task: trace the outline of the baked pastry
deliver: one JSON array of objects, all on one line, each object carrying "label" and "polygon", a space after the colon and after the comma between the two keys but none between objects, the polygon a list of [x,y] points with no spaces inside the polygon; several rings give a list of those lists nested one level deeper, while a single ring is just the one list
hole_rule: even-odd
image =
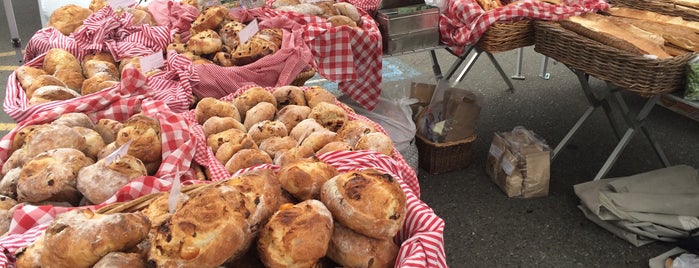
[{"label": "baked pastry", "polygon": [[101,52],[97,53],[94,53],[83,56],[82,63],[83,67],[85,63],[86,62],[90,60],[95,60],[108,62],[115,65],[116,66],[118,65],[111,53],[107,52]]},{"label": "baked pastry", "polygon": [[138,213],[97,214],[88,209],[80,209],[71,211],[58,215],[51,224],[47,227],[43,243],[45,248],[41,255],[41,261],[45,264],[49,263],[61,267],[90,267],[96,263],[104,256],[111,252],[122,251],[133,247],[146,238],[150,226],[149,221],[146,217]]},{"label": "baked pastry", "polygon": [[[117,83],[116,78],[110,74],[106,73],[98,73],[93,76],[85,80],[84,81],[80,93],[83,95],[87,95],[93,93],[98,92],[104,89],[112,86]],[[114,83],[105,83],[110,81]]]},{"label": "baked pastry", "polygon": [[232,141],[237,144],[242,144],[244,139],[245,140],[250,138],[247,133],[242,131],[238,129],[227,129],[227,130],[207,136],[207,144],[212,150],[215,154],[223,144]]},{"label": "baked pastry", "polygon": [[265,139],[272,137],[282,137],[288,135],[288,131],[283,123],[276,121],[264,120],[253,125],[248,129],[248,133],[257,144],[261,143]]},{"label": "baked pastry", "polygon": [[257,244],[257,248],[260,258],[266,267],[274,268],[279,267],[313,267],[326,254],[332,233],[333,225],[333,219],[330,212],[319,200],[307,200],[295,205],[284,205],[273,215],[260,234]]},{"label": "baked pastry", "polygon": [[237,120],[232,117],[225,117],[213,116],[208,119],[202,124],[202,128],[206,137],[230,129],[237,129],[244,132],[248,132],[244,125]]},{"label": "baked pastry", "polygon": [[272,164],[273,162],[271,158],[264,152],[260,150],[256,149],[241,149],[233,155],[225,165],[227,171],[232,174],[236,173],[238,170],[259,165],[264,164]]},{"label": "baked pastry", "polygon": [[305,91],[304,91],[308,106],[312,108],[322,102],[326,102],[334,104],[336,100],[334,95],[323,88],[318,86],[312,86]]},{"label": "baked pastry", "polygon": [[339,151],[352,151],[352,146],[350,146],[347,142],[341,141],[334,141],[327,144],[320,149],[316,151],[316,155],[319,156],[326,153],[330,152]]},{"label": "baked pastry", "polygon": [[108,5],[108,1],[104,0],[91,0],[91,1],[88,7],[92,12],[96,12],[101,9],[107,6]]},{"label": "baked pastry", "polygon": [[270,137],[261,141],[259,145],[259,149],[267,153],[270,157],[274,158],[279,151],[286,150],[293,148],[297,146],[298,142],[292,138],[288,136],[278,137]]},{"label": "baked pastry", "polygon": [[102,159],[106,157],[118,149],[116,146],[116,142],[111,142],[101,149],[99,153],[97,158],[98,160]]},{"label": "baked pastry", "polygon": [[376,151],[388,156],[392,155],[394,148],[393,142],[390,137],[382,133],[378,132],[375,132],[363,135],[357,142],[354,148],[356,150],[369,150]]},{"label": "baked pastry", "polygon": [[54,74],[54,76],[64,83],[66,87],[67,87],[77,92],[80,92],[85,78],[83,74],[70,69],[58,69]]},{"label": "baked pastry", "polygon": [[128,150],[128,154],[134,156],[144,162],[144,164],[160,161],[162,153],[162,144],[160,124],[156,118],[150,117],[143,114],[136,114],[125,121],[123,126],[119,131],[116,140],[115,140],[117,148],[122,146],[129,141],[132,141]]},{"label": "baked pastry", "polygon": [[99,260],[92,268],[147,268],[144,260],[139,254],[135,253],[114,252],[110,252]]},{"label": "baked pastry", "polygon": [[21,86],[25,91],[29,88],[36,78],[42,75],[47,75],[47,73],[42,69],[37,68],[26,65],[24,65],[17,68],[14,73]]},{"label": "baked pastry", "polygon": [[221,39],[217,32],[211,29],[207,29],[196,33],[187,41],[187,49],[192,52],[196,55],[200,55],[211,54],[220,51],[221,47],[223,44]]},{"label": "baked pastry", "polygon": [[312,3],[322,9],[323,9],[323,13],[319,17],[328,18],[337,15],[339,15],[339,12],[335,6],[333,5],[334,1],[319,1],[317,2]]},{"label": "baked pastry", "polygon": [[80,61],[72,54],[65,49],[57,48],[52,48],[47,51],[44,57],[43,64],[43,69],[49,74],[55,74],[56,70],[63,69],[69,69],[78,72],[82,72]]},{"label": "baked pastry", "polygon": [[250,228],[251,234],[256,236],[269,219],[279,208],[282,195],[282,190],[281,185],[274,171],[270,169],[259,169],[257,170],[251,170],[225,181],[223,184],[237,189],[245,198],[245,209],[249,215],[246,220]]},{"label": "baked pastry", "polygon": [[328,17],[327,20],[333,27],[348,26],[355,28],[359,27],[358,26],[356,22],[352,19],[351,18],[344,15],[333,15],[335,16]]},{"label": "baked pastry", "polygon": [[279,180],[283,188],[299,200],[319,199],[322,185],[331,178],[337,175],[337,170],[332,166],[316,159],[298,159],[285,164],[280,168],[278,175]]},{"label": "baked pastry", "polygon": [[27,152],[24,148],[20,148],[20,149],[14,151],[3,164],[2,169],[2,173],[5,177],[12,170],[19,168],[21,168],[25,163],[31,159],[27,155],[26,151]]},{"label": "baked pastry", "polygon": [[220,66],[227,67],[235,66],[235,65],[232,59],[232,55],[228,52],[220,51],[215,53],[212,60],[214,63]]},{"label": "baked pastry", "polygon": [[[154,194],[154,196],[152,200],[149,205],[139,212],[147,217],[150,221],[151,234],[154,234],[160,226],[166,223],[172,215],[170,211],[170,206],[169,202],[170,194],[169,192],[159,192]],[[190,196],[185,193],[180,192],[175,206],[174,211],[180,210],[186,201],[190,200]]]},{"label": "baked pastry", "polygon": [[268,102],[261,102],[250,108],[247,112],[243,123],[246,129],[250,129],[251,127],[259,122],[273,120],[277,112],[276,105]]},{"label": "baked pastry", "polygon": [[223,42],[223,44],[228,46],[233,49],[234,49],[240,44],[240,40],[238,35],[240,31],[244,29],[246,25],[237,21],[229,21],[224,24],[218,32]]},{"label": "baked pastry", "polygon": [[293,86],[282,86],[274,89],[273,94],[277,102],[277,108],[280,109],[288,105],[292,105],[307,106],[307,104],[303,90],[299,87]]},{"label": "baked pastry", "polygon": [[328,208],[337,221],[347,227],[361,234],[378,239],[392,239],[402,227],[407,212],[406,205],[406,197],[397,180],[389,174],[372,169],[365,170],[342,173],[330,179],[322,186],[320,199]]},{"label": "baked pastry", "polygon": [[50,124],[42,124],[40,125],[29,125],[25,126],[18,131],[13,138],[11,150],[13,152],[24,146],[25,143],[27,139],[26,139],[30,134],[32,132],[37,129],[45,127],[46,127]]},{"label": "baked pastry", "polygon": [[81,195],[75,187],[76,183],[76,177],[79,170],[95,162],[76,149],[68,148],[60,148],[41,153],[30,160],[22,168],[17,183],[17,189],[18,201],[36,203],[44,201],[67,202],[73,205],[77,205],[81,199]]},{"label": "baked pastry", "polygon": [[86,114],[82,113],[67,113],[61,115],[55,120],[50,124],[57,125],[62,125],[70,127],[80,126],[81,127],[92,129],[96,126],[92,121]]},{"label": "baked pastry", "polygon": [[86,78],[90,78],[94,76],[98,73],[106,73],[112,75],[115,79],[113,80],[120,80],[120,74],[115,64],[106,61],[96,60],[88,60],[83,62],[83,74]]},{"label": "baked pastry", "polygon": [[323,10],[321,7],[308,3],[300,3],[302,4],[292,5],[282,5],[275,8],[277,10],[282,11],[293,12],[302,14],[315,16],[319,16],[323,14]]},{"label": "baked pastry", "polygon": [[308,135],[301,143],[302,145],[310,147],[314,152],[319,150],[329,143],[335,140],[336,134],[335,132],[329,131],[316,131]]},{"label": "baked pastry", "polygon": [[115,141],[119,130],[123,127],[123,123],[115,120],[103,118],[98,120],[94,126],[94,130],[98,132],[103,139],[103,141],[107,144],[111,143]]},{"label": "baked pastry", "polygon": [[316,131],[327,131],[319,122],[312,118],[307,118],[298,123],[288,134],[297,141],[301,141],[312,133]]},{"label": "baked pastry", "polygon": [[223,184],[209,186],[204,190],[193,195],[162,224],[157,229],[149,240],[152,244],[148,257],[148,262],[158,267],[217,267],[229,260],[235,259],[243,254],[251,245],[253,238],[248,224],[246,220],[249,216],[249,211],[245,210],[245,196],[234,188]]},{"label": "baked pastry", "polygon": [[231,53],[233,62],[237,66],[243,66],[254,62],[268,55],[274,54],[275,52],[279,50],[280,46],[273,42],[256,36],[253,36],[245,42],[238,45],[233,53]]},{"label": "baked pastry", "polygon": [[270,42],[275,45],[275,48],[273,49],[275,52],[281,49],[283,40],[283,30],[278,28],[266,28],[258,31],[253,37],[262,39],[266,41]]},{"label": "baked pastry", "polygon": [[342,108],[337,105],[326,102],[322,102],[312,108],[310,113],[308,117],[316,120],[323,126],[328,129],[332,131],[336,131],[340,129],[348,119],[347,116],[347,112]]},{"label": "baked pastry", "polygon": [[92,14],[92,10],[80,6],[75,4],[66,4],[54,10],[51,14],[47,23],[47,26],[54,27],[64,35],[68,36],[69,35],[83,25],[83,21],[87,18]]},{"label": "baked pastry", "polygon": [[188,51],[188,48],[186,43],[170,43],[167,48],[167,51],[173,50],[178,53],[181,54],[186,53],[184,52]]},{"label": "baked pastry", "polygon": [[487,11],[498,8],[503,6],[503,4],[499,1],[501,0],[476,0],[476,1],[481,7],[484,11]]},{"label": "baked pastry", "polygon": [[136,8],[129,8],[125,9],[125,11],[133,15],[133,17],[131,21],[131,25],[137,27],[144,25],[149,25],[151,26],[156,25],[154,18],[151,15],[144,7],[137,6]]},{"label": "baked pastry", "polygon": [[393,242],[393,239],[377,239],[368,237],[355,232],[339,223],[336,222],[327,253],[327,256],[338,264],[344,267],[365,267],[388,268],[395,266],[395,262],[400,248]]},{"label": "baked pastry", "polygon": [[374,126],[370,123],[362,120],[348,120],[337,132],[337,139],[343,141],[347,142],[350,146],[354,147],[362,136],[376,131]]},{"label": "baked pastry", "polygon": [[229,102],[223,101],[213,98],[209,97],[205,97],[200,100],[197,104],[195,108],[194,114],[195,118],[199,124],[204,124],[206,120],[213,116],[224,117],[230,117],[238,121],[242,122],[241,118],[241,114],[238,110],[236,106]]},{"label": "baked pastry", "polygon": [[21,167],[17,167],[8,171],[4,175],[0,181],[0,195],[8,196],[9,197],[15,199],[17,198],[16,187],[17,189],[17,182],[19,178],[19,175],[21,171]]},{"label": "baked pastry", "polygon": [[272,93],[268,91],[261,87],[251,87],[243,92],[243,93],[235,97],[233,103],[238,110],[242,119],[244,119],[247,111],[256,105],[261,102],[268,102],[276,105],[276,100]]},{"label": "baked pastry", "polygon": [[86,139],[80,133],[73,129],[63,125],[48,125],[48,126],[35,129],[35,130],[29,133],[25,140],[25,147],[27,156],[31,158],[43,152],[59,148],[72,148],[82,152],[86,146]]},{"label": "baked pastry", "polygon": [[274,158],[274,164],[279,166],[283,166],[295,160],[314,157],[314,153],[313,148],[308,146],[300,145],[299,146],[286,150],[278,151]]},{"label": "baked pastry", "polygon": [[290,104],[285,106],[278,111],[276,120],[282,122],[286,126],[288,130],[292,130],[298,123],[305,119],[307,119],[309,114],[310,114],[311,108],[307,106],[303,106],[299,105]]},{"label": "baked pastry", "polygon": [[124,155],[107,164],[103,159],[89,166],[82,168],[78,173],[76,187],[91,204],[101,204],[115,194],[121,188],[135,178],[147,175],[147,170],[141,160],[130,155]]},{"label": "baked pastry", "polygon": [[231,137],[231,140],[220,145],[217,151],[216,150],[215,157],[222,163],[227,163],[232,156],[239,151],[243,149],[257,149],[257,145],[250,136],[246,133],[242,133],[242,135]]},{"label": "baked pastry", "polygon": [[216,5],[207,7],[203,10],[191,25],[191,30],[195,33],[202,32],[208,30],[216,30],[220,24],[224,21],[228,14],[228,10],[225,6],[219,5]]},{"label": "baked pastry", "polygon": [[44,86],[37,89],[32,95],[28,102],[30,106],[48,102],[53,101],[67,100],[75,98],[80,97],[80,94],[73,90],[69,88],[62,86]]},{"label": "baked pastry", "polygon": [[33,81],[33,82],[25,91],[27,98],[31,98],[36,90],[39,88],[47,86],[57,86],[66,87],[66,84],[57,77],[52,75],[43,75],[36,77]]},{"label": "baked pastry", "polygon": [[338,2],[333,4],[334,6],[337,10],[340,15],[343,15],[348,17],[354,21],[358,24],[361,22],[361,15],[358,10],[353,4],[346,2]]},{"label": "baked pastry", "polygon": [[41,256],[43,252],[45,247],[44,245],[45,235],[40,235],[37,240],[30,244],[29,246],[18,249],[15,255],[16,260],[14,265],[18,268],[33,268],[42,267]]},{"label": "baked pastry", "polygon": [[5,234],[9,230],[13,215],[15,206],[19,203],[11,197],[0,195],[0,235]]},{"label": "baked pastry", "polygon": [[92,129],[78,126],[72,128],[85,138],[86,144],[82,151],[86,156],[96,160],[102,148],[106,146],[106,144],[102,138],[99,133]]}]

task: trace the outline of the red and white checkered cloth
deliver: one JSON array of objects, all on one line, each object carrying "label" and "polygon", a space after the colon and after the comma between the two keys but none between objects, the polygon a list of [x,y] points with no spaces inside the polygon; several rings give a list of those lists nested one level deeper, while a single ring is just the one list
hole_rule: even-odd
[{"label": "red and white checkered cloth", "polygon": [[199,75],[195,71],[190,60],[183,56],[176,53],[169,53],[161,72],[156,73],[147,77],[147,84],[153,91],[153,98],[157,100],[163,100],[173,112],[179,113],[187,111],[194,101],[193,88],[200,80]]},{"label": "red and white checkered cloth", "polygon": [[[199,64],[193,66],[199,78],[199,82],[193,87],[195,96],[220,98],[230,94],[239,88],[247,85],[278,86],[288,85],[307,67],[312,60],[312,54],[303,39],[303,28],[299,24],[277,17],[261,17],[258,24],[260,29],[277,28],[284,30],[281,49],[271,55],[266,56],[252,63],[242,66],[223,67],[215,64]],[[246,22],[244,18],[237,17],[239,21]]]},{"label": "red and white checkered cloth", "polygon": [[459,55],[464,52],[465,47],[476,43],[492,24],[499,21],[511,21],[525,18],[543,20],[560,20],[585,13],[608,9],[609,5],[603,0],[564,0],[563,4],[555,5],[536,0],[522,0],[487,12],[482,9],[475,0],[450,0],[444,13],[440,15],[439,29],[441,42],[450,46],[455,54]]},{"label": "red and white checkered cloth", "polygon": [[[304,40],[312,52],[314,59],[312,63],[320,75],[327,79],[338,83],[339,90],[369,110],[373,110],[381,93],[382,49],[382,38],[376,22],[366,11],[359,9],[362,16],[361,28],[354,28],[347,26],[334,27],[324,18],[317,16],[306,15],[263,7],[249,10],[255,17],[278,17],[301,24],[304,30]],[[268,6],[274,1],[269,0]]]},{"label": "red and white checkered cloth", "polygon": [[[428,205],[421,201],[401,175],[407,175],[394,159],[376,152],[364,151],[346,151],[344,152],[331,152],[320,156],[321,160],[327,162],[341,172],[346,172],[371,168],[390,174],[397,179],[407,198],[407,213],[405,222],[395,239],[400,248],[394,267],[447,267],[443,236],[445,223]],[[14,255],[18,249],[27,246],[36,240],[44,231],[55,216],[68,210],[64,208],[30,207],[25,205],[21,210],[25,211],[32,210],[34,217],[25,217],[31,222],[36,222],[36,218],[42,222],[23,232],[14,232],[0,238],[0,248],[4,254],[0,254],[0,266],[14,267]],[[169,191],[171,183],[167,181],[154,180],[152,185],[135,194],[139,196],[159,191]],[[249,168],[244,170],[267,168],[276,168],[271,165],[262,165],[257,167]],[[192,181],[184,181],[189,184]]]}]

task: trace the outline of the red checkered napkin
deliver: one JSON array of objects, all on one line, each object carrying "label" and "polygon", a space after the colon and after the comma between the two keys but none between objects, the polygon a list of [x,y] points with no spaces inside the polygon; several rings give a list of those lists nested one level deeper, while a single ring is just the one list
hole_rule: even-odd
[{"label": "red checkered napkin", "polygon": [[82,58],[87,51],[79,47],[74,38],[64,35],[59,31],[52,27],[48,27],[39,30],[31,37],[26,46],[23,61],[25,63],[29,62],[53,48],[61,48],[67,50],[78,58]]},{"label": "red checkered napkin", "polygon": [[479,6],[475,0],[453,0],[448,3],[446,11],[440,15],[440,38],[442,42],[452,47],[452,51],[458,55],[464,52],[465,46],[474,45],[493,23],[500,21],[507,21],[527,18],[531,19],[546,20],[560,20],[585,13],[608,9],[609,5],[603,0],[566,0],[562,5],[554,5],[536,0],[524,0],[495,9],[486,12]]},{"label": "red checkered napkin", "polygon": [[163,100],[173,112],[181,113],[187,111],[194,100],[193,89],[193,85],[197,84],[200,79],[199,75],[195,72],[190,60],[176,53],[168,53],[166,64],[161,72],[152,75],[147,78],[147,85],[153,89],[153,93],[154,99]]},{"label": "red checkered napkin", "polygon": [[[303,40],[303,28],[297,24],[281,18],[269,17],[259,17],[259,29],[274,28],[280,28],[284,31],[281,49],[273,54],[264,57],[252,63],[242,66],[224,67],[213,64],[199,64],[194,67],[199,77],[199,83],[193,87],[194,94],[200,97],[208,97],[221,98],[233,92],[238,88],[248,85],[275,86],[289,85],[303,69],[307,68],[312,60],[312,55],[308,47]],[[239,21],[244,21],[245,18],[239,17]]]}]

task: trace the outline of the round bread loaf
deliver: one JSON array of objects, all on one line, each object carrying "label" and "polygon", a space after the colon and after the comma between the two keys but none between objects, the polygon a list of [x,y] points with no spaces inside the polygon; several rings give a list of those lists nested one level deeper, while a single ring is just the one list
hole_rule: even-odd
[{"label": "round bread loaf", "polygon": [[139,254],[135,253],[114,252],[110,252],[99,260],[92,268],[147,268],[144,260]]},{"label": "round bread loaf", "polygon": [[361,120],[348,120],[337,132],[337,139],[344,141],[354,147],[361,137],[365,135],[376,131],[373,125],[365,121]]},{"label": "round bread loaf", "polygon": [[[83,83],[80,92],[83,95],[87,95],[93,93],[98,92],[113,85],[113,84],[118,83],[115,77],[110,74],[102,72],[103,73],[96,73],[91,77],[86,79]],[[111,81],[115,83],[106,83]]]},{"label": "round bread loaf", "polygon": [[216,154],[221,146],[224,144],[232,141],[235,144],[240,144],[247,148],[256,148],[256,143],[254,146],[247,143],[248,139],[252,139],[247,133],[242,131],[238,129],[233,128],[207,136],[207,144],[212,150]]},{"label": "round bread loaf", "polygon": [[225,6],[221,5],[215,5],[207,7],[203,10],[191,25],[191,29],[194,33],[201,32],[207,30],[213,30],[217,29],[220,24],[224,21],[228,14],[228,10]]},{"label": "round bread loaf", "polygon": [[354,148],[356,150],[369,150],[376,151],[388,156],[391,156],[394,148],[394,144],[389,136],[379,132],[374,132],[367,134],[363,135],[357,142]]},{"label": "round bread loaf", "polygon": [[290,104],[285,106],[278,111],[276,120],[281,122],[285,125],[288,130],[292,130],[297,124],[307,118],[311,111],[310,107]]},{"label": "round bread loaf", "polygon": [[345,26],[349,26],[353,28],[358,28],[358,26],[356,22],[352,19],[351,18],[344,15],[335,15],[328,18],[327,19],[328,22],[334,27]]},{"label": "round bread loaf", "polygon": [[206,137],[208,137],[214,134],[222,132],[229,129],[237,129],[243,132],[247,132],[247,128],[241,123],[237,120],[232,117],[225,117],[213,116],[208,119],[202,124],[202,128]]},{"label": "round bread loaf", "polygon": [[57,77],[53,75],[40,75],[34,79],[32,84],[27,88],[25,92],[28,98],[31,98],[34,94],[35,91],[42,87],[49,86],[59,86],[66,87],[66,84]]},{"label": "round bread loaf", "polygon": [[259,122],[263,121],[268,120],[270,121],[274,119],[277,111],[275,104],[267,102],[261,102],[250,108],[247,112],[243,123],[246,129],[250,129],[254,125]]},{"label": "round bread loaf", "polygon": [[147,237],[150,224],[148,218],[139,213],[96,214],[88,209],[80,209],[67,212],[59,215],[46,229],[44,244],[45,248],[51,250],[44,250],[41,255],[41,263],[49,263],[61,267],[91,267],[104,256],[111,252],[127,250],[135,246]]},{"label": "round bread loaf", "polygon": [[12,146],[11,151],[15,151],[22,147],[25,144],[30,133],[37,129],[45,127],[49,125],[50,124],[42,124],[40,125],[28,125],[21,128],[15,135],[12,142]]},{"label": "round bread loaf", "polygon": [[17,182],[19,178],[19,174],[21,173],[21,166],[10,170],[4,175],[0,181],[0,195],[4,195],[14,199],[18,198],[17,197],[16,188],[17,190]]},{"label": "round bread loaf", "polygon": [[324,146],[319,150],[316,151],[316,155],[319,156],[326,153],[330,152],[339,151],[350,151],[352,150],[352,146],[351,146],[347,143],[343,141],[334,141],[329,143]]},{"label": "round bread loaf", "polygon": [[357,232],[370,237],[380,239],[389,239],[395,236],[402,226],[406,215],[406,197],[397,180],[390,175],[373,169],[365,169],[367,170],[342,173],[330,179],[322,186],[320,199],[328,208],[339,223]]},{"label": "round bread loaf", "polygon": [[83,25],[83,21],[92,14],[92,10],[80,6],[75,4],[66,4],[54,10],[51,14],[47,23],[47,25],[55,28],[59,31],[64,35],[69,36],[73,32]]},{"label": "round bread loaf", "polygon": [[312,118],[307,118],[298,123],[289,133],[291,137],[298,141],[302,141],[312,133],[316,131],[327,131],[319,122]]},{"label": "round bread loaf", "polygon": [[72,70],[76,72],[82,73],[82,68],[80,62],[75,56],[68,51],[64,49],[58,48],[52,48],[47,51],[44,58],[43,63],[43,69],[49,74],[54,74],[57,70],[62,69],[67,69]]},{"label": "round bread loaf", "polygon": [[26,65],[24,65],[17,68],[14,73],[19,81],[21,86],[25,91],[29,88],[36,78],[42,75],[49,75],[44,70]]},{"label": "round bread loaf", "polygon": [[327,256],[334,261],[344,267],[360,267],[383,268],[390,268],[395,266],[395,261],[398,254],[399,248],[391,239],[379,239],[371,238],[355,232],[348,228],[336,222],[334,225],[334,229],[330,244],[328,249]]},{"label": "round bread loaf", "polygon": [[325,102],[333,104],[335,103],[336,99],[334,95],[323,88],[319,86],[312,86],[305,91],[304,91],[307,103],[309,107],[313,108],[320,103]]},{"label": "round bread loaf", "polygon": [[31,202],[36,203],[44,201],[67,202],[77,206],[81,198],[80,192],[75,188],[76,184],[76,178],[79,170],[95,162],[86,156],[80,151],[70,148],[60,148],[47,151],[39,154],[27,162],[22,168],[17,183],[18,202]]},{"label": "round bread loaf", "polygon": [[314,153],[313,148],[303,145],[298,146],[290,149],[277,152],[273,161],[277,166],[283,166],[290,162],[294,161],[294,160],[314,157]]},{"label": "round bread loaf", "polygon": [[104,119],[98,120],[93,129],[98,132],[102,138],[105,143],[108,144],[114,142],[120,129],[123,127],[123,123],[115,120],[102,118]]},{"label": "round bread loaf", "polygon": [[16,259],[15,266],[19,268],[24,267],[42,267],[41,256],[43,252],[45,247],[44,245],[45,235],[40,235],[37,240],[30,244],[29,246],[18,249],[15,255]]},{"label": "round bread loaf", "polygon": [[302,142],[301,144],[312,148],[314,152],[319,150],[329,143],[335,140],[337,133],[330,131],[316,131],[307,136]]},{"label": "round bread loaf", "polygon": [[245,28],[246,25],[237,21],[229,21],[224,24],[218,32],[224,44],[234,49],[240,44],[240,40],[238,34],[241,30]]},{"label": "round bread loaf", "polygon": [[151,163],[160,161],[162,153],[162,144],[161,131],[159,121],[155,118],[147,116],[143,114],[136,114],[125,121],[123,126],[119,131],[115,141],[118,149],[130,140],[132,141],[128,150],[128,154],[138,158],[145,163]]},{"label": "round bread loaf", "polygon": [[336,9],[337,9],[339,14],[343,15],[348,17],[358,24],[361,22],[361,15],[358,10],[353,4],[346,2],[338,2],[333,4]]},{"label": "round bread loaf", "polygon": [[273,162],[269,155],[262,151],[258,149],[241,149],[232,156],[229,161],[225,163],[225,167],[228,172],[232,174],[236,173],[238,170],[259,165],[264,164],[272,164]]},{"label": "round bread loaf", "polygon": [[260,38],[256,35],[239,45],[232,54],[231,52],[233,62],[237,66],[241,66],[249,64],[254,62],[268,55],[274,54],[275,52],[279,50],[279,46],[276,43]]},{"label": "round bread loaf", "polygon": [[230,117],[240,122],[241,120],[241,116],[236,106],[229,102],[223,101],[213,98],[209,97],[205,97],[200,100],[197,104],[195,108],[194,114],[196,119],[199,124],[203,124],[210,118],[215,116],[220,117]]},{"label": "round bread loaf", "polygon": [[278,177],[283,189],[290,193],[299,200],[320,199],[320,190],[324,183],[331,178],[337,175],[337,170],[332,166],[324,162],[314,159],[298,159],[284,165],[279,171]]},{"label": "round bread loaf", "polygon": [[257,123],[248,128],[248,133],[252,138],[256,144],[260,144],[264,140],[271,137],[281,137],[288,136],[288,131],[284,124],[279,121],[275,121],[265,120]]},{"label": "round bread loaf", "polygon": [[77,178],[76,188],[82,193],[85,198],[93,204],[101,204],[115,194],[121,188],[135,178],[147,175],[147,171],[145,166],[139,159],[129,155],[125,155],[116,159],[112,162],[108,164],[102,159],[96,163],[81,169],[78,173]]},{"label": "round bread loaf", "polygon": [[27,156],[31,158],[43,152],[54,149],[61,148],[72,148],[80,151],[84,150],[87,145],[85,137],[75,130],[64,125],[47,125],[49,126],[37,128],[28,135],[25,139],[25,144],[24,148],[26,149]]},{"label": "round bread loaf", "polygon": [[187,49],[197,55],[201,55],[210,54],[220,51],[223,43],[218,33],[210,29],[206,29],[193,35],[187,42]]},{"label": "round bread loaf", "polygon": [[[150,220],[151,228],[152,232],[154,232],[168,220],[173,215],[170,213],[169,204],[170,192],[160,192],[154,194],[155,196],[152,200],[148,206],[140,211],[143,214]],[[185,193],[180,193],[175,206],[175,211],[180,210],[183,205],[190,197]]]},{"label": "round bread loaf", "polygon": [[257,146],[251,137],[247,133],[242,133],[242,135],[233,138],[229,141],[220,145],[214,156],[222,163],[227,163],[232,156],[239,151],[245,149],[257,149]]},{"label": "round bread loaf", "polygon": [[116,65],[112,63],[107,61],[97,60],[88,60],[83,62],[83,73],[84,77],[89,78],[93,77],[98,73],[106,73],[113,76],[116,80],[120,80],[120,74],[118,70]]},{"label": "round bread loaf", "polygon": [[77,92],[80,92],[85,78],[81,73],[68,69],[58,69],[53,75],[66,84],[66,88],[67,87]]},{"label": "round bread loaf", "polygon": [[75,127],[77,126],[92,129],[94,129],[95,125],[92,121],[86,114],[82,113],[67,113],[62,115],[50,124],[57,125],[64,125],[70,127]]},{"label": "round bread loaf", "polygon": [[11,197],[0,195],[0,235],[3,235],[9,230],[13,215],[15,207],[19,203]]},{"label": "round bread loaf", "polygon": [[236,107],[240,113],[240,117],[244,119],[246,114],[248,110],[256,105],[261,102],[268,102],[276,105],[276,100],[272,93],[268,91],[261,87],[251,87],[238,96],[234,98],[233,102]]},{"label": "round bread loaf", "polygon": [[106,144],[102,138],[99,133],[92,129],[79,126],[76,126],[72,128],[84,137],[86,141],[86,145],[82,151],[86,156],[93,159],[97,159],[100,152],[106,145]]},{"label": "round bread loaf", "polygon": [[110,52],[102,52],[98,53],[92,53],[84,56],[82,62],[83,67],[87,61],[92,60],[96,60],[108,62],[112,64],[117,65],[117,63],[114,58]]},{"label": "round bread loaf", "polygon": [[270,157],[274,158],[279,151],[287,150],[293,148],[297,146],[297,141],[289,136],[282,137],[271,137],[263,140],[259,145],[259,149],[267,153]]},{"label": "round bread loaf", "polygon": [[273,215],[260,234],[257,244],[257,248],[260,258],[266,267],[274,268],[279,267],[313,267],[326,254],[332,233],[333,220],[329,210],[318,200],[307,200],[295,205],[285,204]]},{"label": "round bread loaf", "polygon": [[14,151],[7,160],[3,163],[2,170],[3,175],[7,175],[10,171],[14,169],[23,167],[25,163],[31,159],[32,158],[27,155],[27,150],[23,148]]},{"label": "round bread loaf", "polygon": [[37,89],[32,95],[32,96],[28,102],[28,105],[35,105],[52,101],[66,100],[75,98],[80,97],[80,94],[73,90],[69,88],[62,86],[44,86]]},{"label": "round bread loaf", "polygon": [[216,64],[220,66],[227,67],[235,66],[235,65],[232,59],[232,55],[228,52],[222,51],[218,51],[220,52],[216,52],[212,59],[212,61]]},{"label": "round bread loaf", "polygon": [[251,232],[255,237],[269,219],[279,208],[282,195],[282,190],[280,182],[272,169],[259,169],[246,172],[238,176],[225,181],[224,184],[234,188],[244,195],[245,199],[245,208],[248,212],[247,222],[250,227]]},{"label": "round bread loaf", "polygon": [[275,88],[273,92],[274,97],[276,98],[277,104],[277,108],[280,109],[288,105],[292,105],[307,106],[307,104],[303,90],[299,87],[293,86],[283,86]]},{"label": "round bread loaf", "polygon": [[320,123],[324,127],[332,131],[338,131],[344,124],[348,120],[347,116],[347,112],[342,108],[334,104],[326,102],[322,102],[317,105],[311,109],[311,112],[308,117],[314,119]]}]

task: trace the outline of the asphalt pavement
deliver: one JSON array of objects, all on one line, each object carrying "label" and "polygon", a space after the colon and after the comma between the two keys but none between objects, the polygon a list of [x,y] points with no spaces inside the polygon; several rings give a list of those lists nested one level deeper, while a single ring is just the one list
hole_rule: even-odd
[{"label": "asphalt pavement", "polygon": [[[561,140],[588,106],[576,76],[565,66],[552,60],[548,66],[549,79],[540,78],[542,56],[529,47],[524,49],[521,73],[523,80],[512,80],[516,90],[510,91],[486,57],[478,58],[473,68],[456,87],[482,92],[485,98],[477,127],[478,138],[473,143],[471,164],[463,170],[436,175],[419,170],[419,176],[422,198],[446,223],[444,238],[448,264],[452,267],[647,267],[649,259],[670,249],[675,245],[658,242],[640,247],[636,247],[587,220],[577,206],[579,202],[573,191],[573,185],[591,180],[602,166],[616,144],[616,138],[603,111],[595,111],[551,165],[550,189],[547,197],[524,199],[507,197],[485,174],[486,159],[494,131],[510,131],[516,126],[522,126],[542,136],[552,148]],[[646,125],[664,149],[672,165],[683,164],[699,167],[699,122],[657,105],[649,115]],[[414,53],[385,59],[383,88],[387,91],[408,86],[410,82],[423,82],[434,83],[429,53]],[[642,135],[636,135],[622,153],[606,177],[625,176],[662,168],[649,143]],[[36,1],[12,1],[23,45],[41,25]],[[11,46],[7,20],[0,19],[0,64],[0,84],[5,84],[12,70],[19,64]],[[517,50],[494,54],[508,75],[515,75]],[[632,111],[640,109],[646,99],[630,92],[622,92]],[[455,58],[445,50],[437,50],[442,70],[446,71]],[[12,127],[14,122],[2,111],[0,117],[2,136]],[[604,82],[591,78],[591,85],[594,90],[600,90],[605,86]]]}]

